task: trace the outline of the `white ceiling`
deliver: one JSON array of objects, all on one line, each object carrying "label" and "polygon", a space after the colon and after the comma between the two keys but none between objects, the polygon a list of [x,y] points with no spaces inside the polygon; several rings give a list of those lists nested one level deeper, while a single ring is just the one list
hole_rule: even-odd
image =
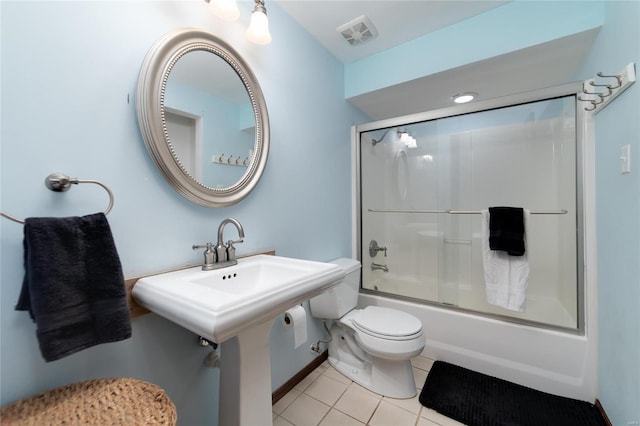
[{"label": "white ceiling", "polygon": [[[335,56],[344,63],[349,63],[393,47],[418,37],[464,20],[509,2],[494,0],[277,0],[278,4],[295,20]],[[356,46],[351,46],[335,29],[361,15],[367,16],[378,31],[378,37]]]},{"label": "white ceiling", "polygon": [[[589,50],[598,31],[588,31],[543,44],[471,64],[351,98],[352,103],[375,120],[393,117],[452,106],[451,95],[463,92],[475,92],[480,94],[479,99],[489,99],[530,90],[571,82]],[[343,63],[347,64],[393,47],[442,28],[457,23],[504,4],[509,1],[470,0],[277,0],[278,4],[296,21]],[[344,40],[336,28],[362,15],[367,16],[379,32],[377,37],[360,45],[352,46]]]}]

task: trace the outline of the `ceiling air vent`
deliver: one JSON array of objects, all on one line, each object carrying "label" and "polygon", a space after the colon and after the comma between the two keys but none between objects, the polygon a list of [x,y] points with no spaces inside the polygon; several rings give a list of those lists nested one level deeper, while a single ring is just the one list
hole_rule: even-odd
[{"label": "ceiling air vent", "polygon": [[368,17],[364,15],[362,15],[338,27],[337,30],[350,45],[353,46],[359,45],[372,39],[378,36],[378,32]]}]

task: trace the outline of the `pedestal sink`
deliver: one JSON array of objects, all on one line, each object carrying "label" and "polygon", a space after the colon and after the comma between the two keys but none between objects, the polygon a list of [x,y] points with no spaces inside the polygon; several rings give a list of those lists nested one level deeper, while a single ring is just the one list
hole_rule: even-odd
[{"label": "pedestal sink", "polygon": [[267,255],[258,255],[237,260],[237,265],[211,271],[204,271],[198,267],[141,278],[133,288],[133,296],[139,304],[197,334],[222,345],[219,412],[219,425],[272,425],[269,337],[273,320],[288,309],[340,283],[344,278],[344,272],[338,265]]}]

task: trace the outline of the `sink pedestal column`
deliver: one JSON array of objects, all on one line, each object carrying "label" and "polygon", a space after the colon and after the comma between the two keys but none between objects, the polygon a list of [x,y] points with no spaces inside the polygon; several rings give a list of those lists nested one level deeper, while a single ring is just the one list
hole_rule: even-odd
[{"label": "sink pedestal column", "polygon": [[272,400],[270,354],[269,341],[273,320],[269,320],[242,331],[236,336],[223,342],[221,346],[220,375],[219,404],[219,418],[218,425],[223,426],[272,426]]}]

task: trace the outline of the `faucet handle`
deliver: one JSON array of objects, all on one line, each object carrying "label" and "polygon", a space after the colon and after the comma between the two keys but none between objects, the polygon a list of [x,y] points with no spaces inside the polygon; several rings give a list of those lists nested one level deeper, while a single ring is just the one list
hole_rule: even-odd
[{"label": "faucet handle", "polygon": [[387,257],[387,250],[386,246],[383,247],[378,245],[377,241],[372,239],[369,245],[369,253],[371,257],[375,257],[379,251],[384,251],[384,257]]},{"label": "faucet handle", "polygon": [[244,239],[234,240],[229,240],[227,243],[227,259],[228,261],[232,261],[236,260],[236,256],[235,254],[236,250],[233,244],[236,243],[242,243]]},{"label": "faucet handle", "polygon": [[208,270],[212,267],[216,260],[216,254],[213,248],[213,243],[209,242],[204,245],[193,245],[192,248],[194,250],[203,248],[207,248],[206,249],[203,254],[204,256],[204,262],[202,266],[202,270]]},{"label": "faucet handle", "polygon": [[202,248],[206,248],[207,250],[211,250],[213,247],[213,243],[209,242],[208,243],[201,245],[195,245],[195,243],[192,247],[193,250],[196,250]]}]

